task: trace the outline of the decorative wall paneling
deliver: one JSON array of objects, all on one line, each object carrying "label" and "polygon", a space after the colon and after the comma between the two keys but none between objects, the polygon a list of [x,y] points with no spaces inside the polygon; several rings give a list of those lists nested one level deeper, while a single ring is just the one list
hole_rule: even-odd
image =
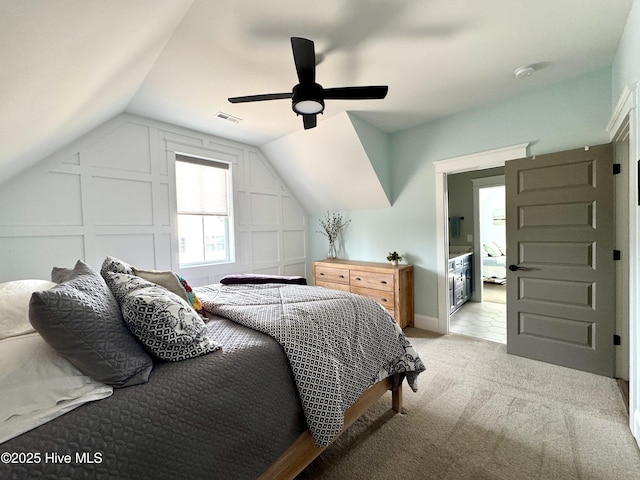
[{"label": "decorative wall paneling", "polygon": [[[307,250],[306,213],[277,175],[259,149],[149,119],[123,114],[82,137],[54,155],[0,187],[0,282],[24,278],[49,278],[52,266],[72,266],[78,258],[97,268],[107,255],[116,256],[139,267],[176,270],[195,286],[216,282],[225,274],[251,272],[307,276]],[[178,262],[174,170],[175,152],[227,161],[232,164],[235,262],[179,269]]]}]

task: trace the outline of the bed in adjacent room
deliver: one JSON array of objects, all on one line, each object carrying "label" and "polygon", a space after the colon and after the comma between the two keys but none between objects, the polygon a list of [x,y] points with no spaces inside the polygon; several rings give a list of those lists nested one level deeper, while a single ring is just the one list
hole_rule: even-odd
[{"label": "bed in adjacent room", "polygon": [[494,242],[483,243],[482,262],[482,269],[483,281],[491,283],[497,283],[502,284],[506,283],[506,273],[507,269],[506,260],[506,248],[498,245]]},{"label": "bed in adjacent room", "polygon": [[72,269],[54,269],[51,281],[18,281],[0,285],[0,327],[0,358],[7,367],[0,376],[0,401],[4,410],[0,426],[0,451],[9,452],[0,465],[1,478],[213,478],[293,478],[372,402],[389,389],[394,390],[394,408],[400,409],[402,379],[406,377],[413,389],[424,366],[400,329],[382,307],[367,299],[352,294],[271,279],[247,283],[239,281],[192,289],[177,275],[173,292],[161,283],[172,276],[147,281],[155,272],[137,274],[131,266],[109,256],[100,275],[80,262]]}]

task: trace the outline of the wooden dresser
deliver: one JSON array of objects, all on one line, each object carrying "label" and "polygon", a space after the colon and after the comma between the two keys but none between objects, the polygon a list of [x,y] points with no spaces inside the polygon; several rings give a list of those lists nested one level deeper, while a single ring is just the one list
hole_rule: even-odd
[{"label": "wooden dresser", "polygon": [[314,285],[339,290],[347,291],[369,297],[385,307],[394,318],[401,328],[414,325],[414,304],[413,293],[414,289],[413,274],[413,265],[402,265],[394,266],[384,263],[341,260],[323,260],[313,262],[312,271]]}]

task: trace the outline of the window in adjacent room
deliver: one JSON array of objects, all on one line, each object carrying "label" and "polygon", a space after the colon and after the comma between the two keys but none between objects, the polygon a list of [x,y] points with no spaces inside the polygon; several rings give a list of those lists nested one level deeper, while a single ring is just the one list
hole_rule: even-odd
[{"label": "window in adjacent room", "polygon": [[188,266],[232,261],[231,223],[229,194],[231,184],[229,163],[186,156],[177,154],[175,163],[176,175],[177,209],[179,263],[181,267]]}]

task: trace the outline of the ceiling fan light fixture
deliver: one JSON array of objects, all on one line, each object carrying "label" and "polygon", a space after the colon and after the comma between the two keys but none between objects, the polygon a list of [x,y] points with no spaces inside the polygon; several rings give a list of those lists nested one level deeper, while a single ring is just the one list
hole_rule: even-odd
[{"label": "ceiling fan light fixture", "polygon": [[322,112],[324,108],[323,102],[322,104],[321,101],[313,100],[303,100],[293,104],[293,109],[296,113],[301,114],[317,114]]},{"label": "ceiling fan light fixture", "polygon": [[293,88],[292,101],[292,110],[298,114],[305,115],[319,114],[323,112],[324,108],[323,89],[319,84],[315,83],[311,84],[298,84]]}]

